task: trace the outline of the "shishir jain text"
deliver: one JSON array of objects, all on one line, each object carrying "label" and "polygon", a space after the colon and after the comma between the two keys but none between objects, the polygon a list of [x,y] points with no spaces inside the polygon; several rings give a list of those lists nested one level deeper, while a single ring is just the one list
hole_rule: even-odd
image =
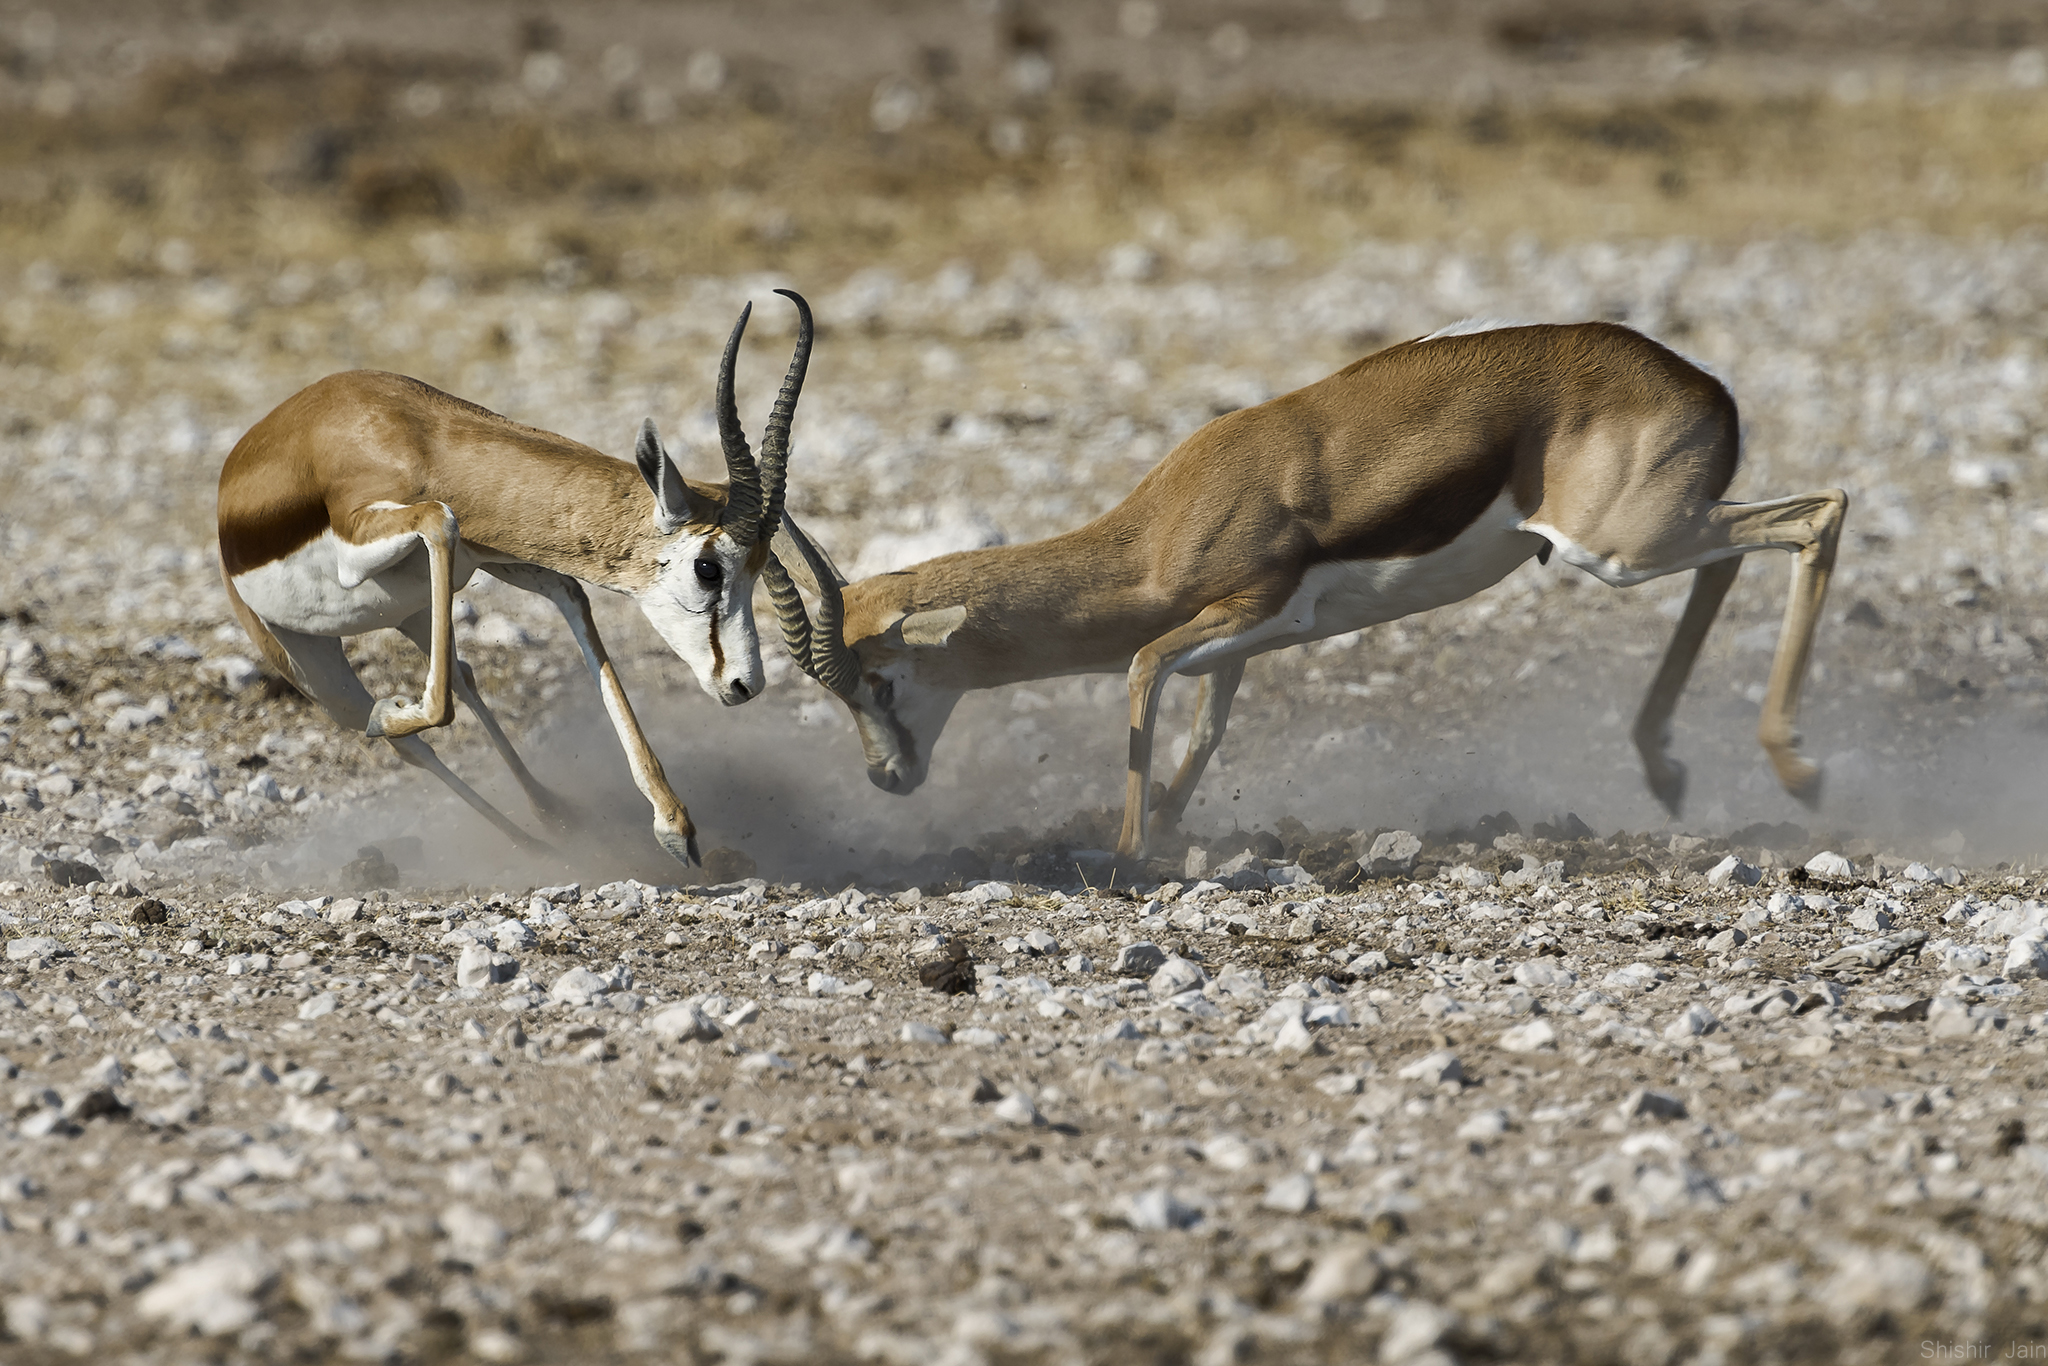
[{"label": "shishir jain text", "polygon": [[2048,1361],[2048,1341],[2027,1341],[2015,1340],[2004,1343],[1970,1340],[1951,1342],[1924,1340],[1919,1344],[1922,1360],[1950,1361],[2039,1360]]}]

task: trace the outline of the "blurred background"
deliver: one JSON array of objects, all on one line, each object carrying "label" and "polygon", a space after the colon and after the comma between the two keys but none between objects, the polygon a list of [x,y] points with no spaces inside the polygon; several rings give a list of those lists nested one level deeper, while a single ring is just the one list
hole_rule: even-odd
[{"label": "blurred background", "polygon": [[[650,413],[706,478],[719,472],[708,407],[718,345],[744,299],[761,307],[741,371],[742,410],[758,425],[785,359],[791,319],[769,288],[797,287],[819,308],[820,349],[798,423],[790,505],[858,573],[1069,528],[1117,502],[1151,464],[1205,420],[1317,378],[1368,350],[1468,315],[1628,321],[1715,366],[1743,405],[1749,461],[1735,497],[1847,487],[1851,533],[1809,689],[1806,733],[1836,779],[1828,808],[1810,818],[1764,777],[1751,734],[1784,589],[1783,562],[1750,565],[1680,714],[1679,751],[1697,761],[1690,829],[1801,819],[1880,844],[1939,839],[2015,856],[2043,847],[2030,807],[2048,760],[2048,419],[2041,394],[2048,309],[2048,9],[2027,0],[1581,0],[1041,0],[668,1],[0,4],[0,607],[109,670],[170,631],[211,659],[243,652],[212,568],[212,481],[238,434],[300,386],[339,368],[387,367],[622,456]],[[1255,665],[1192,828],[1218,835],[1295,815],[1344,827],[1455,825],[1496,809],[1659,829],[1625,733],[1685,583],[1622,594],[1533,563],[1472,604]],[[926,793],[898,801],[867,790],[849,725],[801,676],[740,713],[712,707],[635,613],[603,617],[708,839],[786,861],[947,847],[981,829],[1051,827],[1120,800],[1122,679],[1069,682],[969,701]],[[563,632],[526,600],[477,581],[462,642],[520,734],[589,762],[590,800],[634,804]],[[244,745],[325,725],[290,697],[215,682],[193,694],[187,742]],[[459,823],[376,748],[312,750],[344,841],[368,819],[349,800],[393,786]],[[410,647],[367,639],[356,650],[380,691],[417,687]],[[484,773],[466,718],[450,738],[465,773]],[[1191,685],[1169,693],[1168,728],[1184,725]]]}]

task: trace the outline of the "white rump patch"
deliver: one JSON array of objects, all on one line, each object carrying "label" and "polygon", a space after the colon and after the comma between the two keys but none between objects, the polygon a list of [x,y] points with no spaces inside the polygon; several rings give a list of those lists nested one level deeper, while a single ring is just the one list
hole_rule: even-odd
[{"label": "white rump patch", "polygon": [[[1533,321],[1485,317],[1471,317],[1459,320],[1418,339],[1419,343],[1441,338],[1468,335],[1529,326],[1542,325]],[[1627,323],[1614,323],[1662,345],[1688,363],[1726,386],[1726,377],[1712,365]]]},{"label": "white rump patch", "polygon": [[1452,323],[1419,339],[1425,341],[1448,337],[1474,334],[1534,325],[1527,321],[1484,317],[1469,317]]}]

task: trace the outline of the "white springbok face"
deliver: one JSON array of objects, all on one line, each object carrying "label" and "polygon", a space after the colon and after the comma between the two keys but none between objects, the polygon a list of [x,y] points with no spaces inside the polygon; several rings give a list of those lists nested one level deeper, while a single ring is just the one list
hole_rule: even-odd
[{"label": "white springbok face", "polygon": [[932,750],[963,693],[958,690],[937,688],[918,681],[915,648],[862,669],[859,682],[850,695],[842,696],[858,728],[870,782],[883,791],[902,796],[918,789],[928,777]]},{"label": "white springbok face", "polygon": [[673,651],[689,665],[703,691],[727,706],[737,705],[758,696],[764,688],[764,675],[752,602],[757,566],[750,563],[752,549],[721,529],[686,528],[673,534],[658,557],[659,571],[653,584],[637,596],[643,613]]},{"label": "white springbok face", "polygon": [[636,595],[644,614],[674,652],[691,667],[702,689],[728,707],[760,695],[765,680],[752,604],[755,581],[769,558],[768,545],[781,515],[792,421],[812,345],[812,318],[808,305],[792,291],[780,290],[798,309],[798,342],[766,428],[759,463],[750,450],[734,405],[732,371],[752,306],[743,310],[728,339],[720,365],[716,402],[717,423],[729,479],[724,500],[691,487],[665,450],[651,418],[643,424],[636,447],[636,462],[655,499],[654,526],[661,539],[654,582]]}]

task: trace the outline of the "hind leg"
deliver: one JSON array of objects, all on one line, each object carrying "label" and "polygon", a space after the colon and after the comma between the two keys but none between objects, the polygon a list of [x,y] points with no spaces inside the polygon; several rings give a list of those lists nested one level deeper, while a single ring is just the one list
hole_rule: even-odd
[{"label": "hind leg", "polygon": [[385,738],[404,762],[432,773],[469,806],[497,828],[523,852],[556,860],[561,858],[559,852],[546,842],[528,834],[451,771],[437,756],[427,742],[416,735]]},{"label": "hind leg", "polygon": [[1798,753],[1794,727],[1799,697],[1847,506],[1846,494],[1832,488],[1758,503],[1704,503],[1652,549],[1591,553],[1560,535],[1558,547],[1568,561],[1619,587],[1689,569],[1698,570],[1691,597],[1635,724],[1634,735],[1652,790],[1675,814],[1683,794],[1683,769],[1664,753],[1669,721],[1704,637],[1733,578],[1739,557],[1764,549],[1783,549],[1795,554],[1791,587],[1759,726],[1759,739],[1784,790],[1810,806],[1818,802],[1821,771]]},{"label": "hind leg", "polygon": [[[535,812],[560,830],[575,829],[573,809],[555,793],[537,780],[522,760],[477,689],[472,668],[454,654],[451,688],[482,725],[492,745],[519,784]],[[398,629],[424,653],[431,654],[432,622],[430,613],[422,612],[406,620]]]},{"label": "hind leg", "polygon": [[1688,680],[1704,638],[1741,566],[1739,557],[1708,564],[1697,570],[1684,612],[1636,718],[1632,733],[1652,792],[1674,817],[1681,813],[1686,780],[1685,766],[1668,755],[1671,716]]},{"label": "hind leg", "polygon": [[[245,630],[269,663],[293,682],[301,693],[319,705],[344,729],[363,733],[376,703],[349,664],[339,638],[307,635],[270,626],[250,609],[227,580],[229,599]],[[403,762],[428,770],[523,851],[550,857],[559,857],[549,845],[529,835],[451,772],[418,736],[386,737]]]},{"label": "hind leg", "polygon": [[[349,665],[339,638],[307,635],[270,628],[281,649],[293,663],[292,680],[346,729],[361,730],[376,703]],[[553,858],[559,856],[551,846],[529,835],[449,769],[419,735],[384,737],[402,761],[431,773],[523,851]]]}]

